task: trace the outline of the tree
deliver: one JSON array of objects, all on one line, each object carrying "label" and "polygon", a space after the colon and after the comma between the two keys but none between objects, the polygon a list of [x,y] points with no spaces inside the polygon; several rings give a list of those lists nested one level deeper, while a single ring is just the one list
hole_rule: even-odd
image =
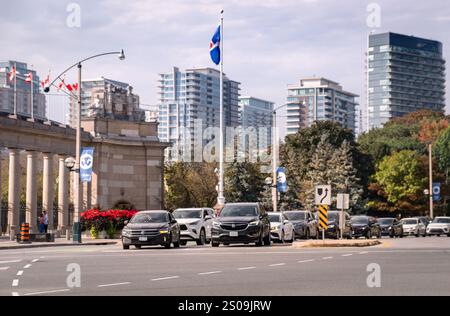
[{"label": "tree", "polygon": [[420,156],[416,152],[408,150],[404,150],[386,157],[377,165],[377,171],[374,177],[375,180],[386,194],[387,202],[393,205],[397,209],[401,211],[413,213],[424,209],[425,203],[418,203],[424,201],[423,191],[427,183],[426,173],[420,160]]},{"label": "tree", "polygon": [[446,174],[447,184],[448,180],[450,165],[450,126],[445,131],[443,131],[437,140],[434,147],[434,155],[437,159],[439,168]]},{"label": "tree", "polygon": [[227,166],[225,174],[225,197],[228,202],[256,202],[260,200],[261,194],[264,190],[265,184],[265,178],[261,171],[261,167],[260,163],[240,162],[235,161]]}]

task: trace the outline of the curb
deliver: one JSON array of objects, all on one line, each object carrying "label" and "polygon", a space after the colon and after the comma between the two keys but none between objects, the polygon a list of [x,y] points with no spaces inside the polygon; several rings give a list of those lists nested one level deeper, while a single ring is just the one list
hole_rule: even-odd
[{"label": "curb", "polygon": [[321,241],[312,241],[296,245],[295,243],[293,246],[295,248],[338,248],[363,247],[369,247],[378,246],[383,244],[381,241],[377,240],[372,240],[374,241],[349,242],[345,243]]},{"label": "curb", "polygon": [[53,243],[45,244],[36,244],[24,245],[4,246],[0,246],[0,250],[14,250],[23,249],[38,248],[42,248],[63,247],[71,247],[92,246],[100,246],[111,245],[115,245],[119,242],[113,241],[109,242],[88,242],[80,244],[68,243],[63,243],[57,244]]}]

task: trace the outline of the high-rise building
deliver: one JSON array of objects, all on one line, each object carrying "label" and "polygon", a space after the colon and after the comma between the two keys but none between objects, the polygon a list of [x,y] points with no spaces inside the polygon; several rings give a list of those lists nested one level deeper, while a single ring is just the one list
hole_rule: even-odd
[{"label": "high-rise building", "polygon": [[[129,84],[104,78],[90,80],[83,80],[81,86],[82,100],[81,111],[82,117],[102,117],[133,121],[145,121],[145,112],[139,108],[139,96],[133,93],[133,88]],[[69,126],[75,126],[77,121],[77,98],[71,98],[68,116],[67,118]]]},{"label": "high-rise building", "polygon": [[244,96],[239,98],[239,125],[245,130],[251,128],[255,128],[258,138],[258,144],[261,145],[271,146],[272,140],[273,115],[274,103],[269,101],[249,96]]},{"label": "high-rise building", "polygon": [[445,107],[445,61],[443,57],[443,47],[440,42],[416,37],[391,33],[369,34],[368,63],[367,75],[368,83],[367,91],[368,97],[368,105],[367,109],[369,129],[381,127],[392,118],[400,117],[408,113],[423,109],[428,109],[436,111],[443,111]]},{"label": "high-rise building", "polygon": [[[171,72],[160,74],[159,85],[159,137],[161,141],[170,142],[174,145],[166,151],[166,160],[171,161],[178,161],[181,153],[186,153],[192,150],[196,133],[201,133],[208,127],[220,127],[220,72],[211,68],[197,68],[181,71],[175,67]],[[224,127],[239,127],[239,105],[240,83],[232,80],[224,75]],[[201,126],[196,127],[199,121]]]},{"label": "high-rise building", "polygon": [[[0,112],[14,114],[14,100],[16,95],[17,113],[18,115],[26,117],[31,117],[31,103],[33,102],[33,110],[34,117],[37,119],[46,119],[46,102],[45,95],[40,92],[40,80],[35,71],[28,68],[28,64],[14,61],[8,61],[6,62],[0,62]],[[14,90],[14,80],[10,81],[8,75],[12,70],[15,65],[17,71],[16,88],[16,94]],[[33,82],[33,100],[31,102],[31,83],[25,81],[26,77],[30,72],[32,74]]]},{"label": "high-rise building", "polygon": [[310,127],[314,121],[332,121],[340,123],[342,127],[350,129],[355,133],[355,120],[357,101],[356,102],[357,95],[343,90],[342,86],[335,82],[324,78],[309,78],[305,79],[301,79],[299,85],[288,85],[287,112],[286,134],[288,135],[297,133],[300,129]]}]

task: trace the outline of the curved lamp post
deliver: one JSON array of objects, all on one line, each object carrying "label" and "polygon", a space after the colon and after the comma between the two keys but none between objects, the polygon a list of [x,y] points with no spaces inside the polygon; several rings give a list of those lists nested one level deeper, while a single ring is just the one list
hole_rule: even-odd
[{"label": "curved lamp post", "polygon": [[80,174],[81,139],[81,126],[82,86],[81,78],[82,64],[83,63],[92,59],[108,55],[118,55],[119,60],[124,60],[125,58],[124,50],[119,51],[97,54],[79,61],[68,68],[55,78],[43,91],[47,93],[50,91],[50,87],[54,85],[57,80],[62,80],[61,77],[73,68],[78,67],[78,85],[77,108],[76,115],[77,113],[76,138],[76,153],[75,164],[72,169],[75,173],[74,186],[75,202],[74,200],[73,239],[73,243],[81,243],[81,228],[79,223],[81,211],[81,197]]}]

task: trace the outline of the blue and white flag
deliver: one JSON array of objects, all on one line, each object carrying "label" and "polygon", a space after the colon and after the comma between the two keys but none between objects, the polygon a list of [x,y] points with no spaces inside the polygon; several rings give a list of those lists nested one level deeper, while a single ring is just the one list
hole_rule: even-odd
[{"label": "blue and white flag", "polygon": [[220,42],[221,40],[221,33],[220,24],[212,38],[211,42],[210,43],[210,53],[212,61],[217,65],[219,65],[221,60]]},{"label": "blue and white flag", "polygon": [[286,193],[288,188],[286,173],[286,169],[283,167],[279,167],[277,170],[277,191],[282,193]]},{"label": "blue and white flag", "polygon": [[82,148],[82,151],[80,159],[80,178],[81,182],[91,182],[92,180],[93,160],[94,148],[88,147],[84,148]]}]

